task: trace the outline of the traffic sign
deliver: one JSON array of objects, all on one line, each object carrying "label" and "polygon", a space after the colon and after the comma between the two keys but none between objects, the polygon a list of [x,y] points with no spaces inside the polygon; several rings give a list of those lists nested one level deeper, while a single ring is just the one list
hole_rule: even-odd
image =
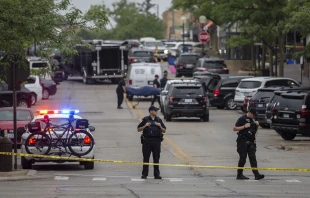
[{"label": "traffic sign", "polygon": [[210,41],[210,35],[206,32],[200,32],[199,35],[199,41],[202,43],[206,43]]}]

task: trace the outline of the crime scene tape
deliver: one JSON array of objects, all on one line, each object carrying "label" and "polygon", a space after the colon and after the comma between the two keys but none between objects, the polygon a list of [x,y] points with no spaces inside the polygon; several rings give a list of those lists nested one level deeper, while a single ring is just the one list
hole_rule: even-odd
[{"label": "crime scene tape", "polygon": [[121,164],[142,165],[154,165],[170,167],[187,167],[192,168],[213,169],[233,169],[254,170],[276,171],[298,172],[310,172],[310,168],[257,168],[245,167],[223,166],[207,166],[201,165],[179,164],[161,164],[149,163],[137,162],[129,161],[111,160],[97,159],[93,159],[74,157],[65,157],[50,155],[28,154],[21,153],[7,152],[0,152],[0,155],[6,155],[19,156],[28,157],[41,158],[57,160],[76,161],[97,162],[106,163]]}]

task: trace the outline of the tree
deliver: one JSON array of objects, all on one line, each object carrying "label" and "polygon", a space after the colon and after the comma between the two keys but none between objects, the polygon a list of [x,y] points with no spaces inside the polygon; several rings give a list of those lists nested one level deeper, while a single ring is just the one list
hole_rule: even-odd
[{"label": "tree", "polygon": [[[48,58],[54,49],[59,49],[64,57],[68,57],[77,52],[73,48],[82,39],[76,35],[76,30],[80,28],[87,29],[96,29],[104,28],[108,20],[104,11],[99,7],[93,7],[84,14],[78,9],[71,5],[70,0],[59,0],[55,1],[47,0],[13,0],[2,0],[0,7],[0,51],[3,51],[5,54],[18,56],[22,60],[24,60],[26,55],[26,50],[34,43],[41,45],[39,55],[40,56]],[[0,62],[0,67],[5,68],[9,63]],[[4,75],[0,73],[0,79],[5,79]]]}]

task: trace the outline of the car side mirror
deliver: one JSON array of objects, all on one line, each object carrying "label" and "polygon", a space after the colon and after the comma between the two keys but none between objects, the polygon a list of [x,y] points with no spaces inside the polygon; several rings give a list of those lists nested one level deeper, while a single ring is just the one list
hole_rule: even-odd
[{"label": "car side mirror", "polygon": [[95,130],[95,127],[91,126],[88,126],[89,130],[92,132],[96,131]]}]

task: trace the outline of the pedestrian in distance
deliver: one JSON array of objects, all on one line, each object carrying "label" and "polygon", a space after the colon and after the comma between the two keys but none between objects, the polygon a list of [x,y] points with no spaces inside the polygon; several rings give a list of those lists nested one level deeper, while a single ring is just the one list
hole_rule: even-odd
[{"label": "pedestrian in distance", "polygon": [[121,106],[123,102],[124,97],[124,93],[126,93],[126,84],[125,82],[127,78],[126,76],[123,76],[123,78],[118,84],[117,88],[116,89],[118,105],[117,103],[117,109],[123,109],[123,107]]},{"label": "pedestrian in distance", "polygon": [[[153,86],[154,88],[158,88],[159,89],[160,88],[160,84],[158,80],[159,76],[157,75],[155,75],[155,78],[153,82]],[[153,95],[153,98],[151,103],[152,107],[157,99],[158,102],[160,107],[160,97],[156,95]]]},{"label": "pedestrian in distance", "polygon": [[[143,162],[145,163],[149,163],[149,159],[152,152],[153,159],[153,163],[159,163],[161,148],[161,143],[163,140],[163,135],[166,131],[166,127],[162,121],[158,116],[157,118],[157,113],[159,109],[153,106],[150,106],[149,111],[149,116],[144,117],[141,122],[138,126],[138,132],[143,132],[141,136],[142,149],[143,157]],[[142,175],[141,178],[145,180],[148,176],[149,169],[149,165],[143,165]],[[154,165],[154,179],[163,179],[160,175],[159,167],[158,165]]]},{"label": "pedestrian in distance", "polygon": [[164,89],[168,80],[167,78],[168,76],[168,72],[166,71],[164,71],[163,77],[160,81],[160,88],[163,89]]},{"label": "pedestrian in distance", "polygon": [[[255,108],[251,108],[247,113],[239,118],[233,128],[233,131],[236,131],[238,135],[237,142],[237,151],[239,154],[240,159],[239,157],[238,167],[244,167],[246,161],[247,155],[249,158],[250,164],[252,168],[257,168],[256,151],[256,140],[258,125],[259,125],[258,121],[254,120],[256,114],[256,110]],[[243,175],[243,169],[238,169],[237,172],[237,180],[245,180],[249,179],[249,178]],[[255,180],[259,180],[264,178],[264,175],[259,173],[258,170],[252,170],[254,174],[255,178]]]}]

